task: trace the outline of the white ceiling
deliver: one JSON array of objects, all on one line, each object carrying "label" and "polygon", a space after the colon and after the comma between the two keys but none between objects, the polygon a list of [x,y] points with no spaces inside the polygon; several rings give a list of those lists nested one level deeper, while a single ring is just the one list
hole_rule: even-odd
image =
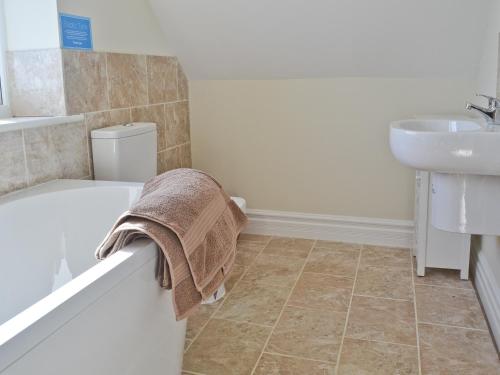
[{"label": "white ceiling", "polygon": [[190,79],[254,79],[352,77],[396,77],[449,78],[454,77],[473,78],[476,72],[486,26],[483,22],[493,0],[213,0],[149,0],[171,48],[179,57]]}]

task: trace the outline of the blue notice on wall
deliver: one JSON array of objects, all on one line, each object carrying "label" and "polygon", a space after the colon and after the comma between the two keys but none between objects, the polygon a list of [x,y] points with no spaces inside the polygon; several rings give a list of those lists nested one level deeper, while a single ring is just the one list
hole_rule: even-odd
[{"label": "blue notice on wall", "polygon": [[61,13],[59,14],[60,20],[60,28],[62,48],[69,49],[92,50],[93,48],[92,33],[91,22],[90,18]]}]

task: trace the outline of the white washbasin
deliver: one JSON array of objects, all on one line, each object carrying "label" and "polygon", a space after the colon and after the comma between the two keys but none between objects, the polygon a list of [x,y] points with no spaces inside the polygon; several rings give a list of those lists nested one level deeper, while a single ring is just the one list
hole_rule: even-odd
[{"label": "white washbasin", "polygon": [[500,132],[488,131],[478,122],[471,120],[433,119],[413,119],[392,122],[390,126],[390,144],[392,152],[398,161],[405,165],[416,169],[434,172],[482,175],[500,175]]},{"label": "white washbasin", "polygon": [[417,169],[431,172],[432,224],[439,229],[452,232],[491,235],[500,235],[500,131],[489,129],[478,120],[451,119],[424,118],[426,119],[401,120],[390,124],[390,144],[392,152],[398,161],[407,166]]}]

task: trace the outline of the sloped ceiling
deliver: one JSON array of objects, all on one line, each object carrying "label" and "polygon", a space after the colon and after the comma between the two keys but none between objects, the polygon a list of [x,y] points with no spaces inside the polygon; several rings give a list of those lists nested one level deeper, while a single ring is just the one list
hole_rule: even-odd
[{"label": "sloped ceiling", "polygon": [[476,73],[486,26],[484,20],[493,0],[212,0],[149,0],[171,48],[179,57],[190,79],[266,79],[289,78],[372,77],[473,78]]}]

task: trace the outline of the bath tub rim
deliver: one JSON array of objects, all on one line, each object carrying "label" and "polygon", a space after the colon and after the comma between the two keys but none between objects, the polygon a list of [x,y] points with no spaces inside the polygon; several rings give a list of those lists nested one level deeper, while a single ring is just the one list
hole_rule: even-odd
[{"label": "bath tub rim", "polygon": [[[146,239],[142,239],[130,244],[126,248],[99,262],[45,297],[41,299],[7,321],[0,325],[0,372],[4,370],[50,336],[91,305],[103,297],[124,280],[151,260],[156,257],[157,248],[153,241]],[[54,180],[49,182],[2,196],[0,200],[0,206],[24,199],[63,191],[105,187],[116,187],[138,189],[142,189],[143,184],[139,183],[97,181],[84,180]]]}]

